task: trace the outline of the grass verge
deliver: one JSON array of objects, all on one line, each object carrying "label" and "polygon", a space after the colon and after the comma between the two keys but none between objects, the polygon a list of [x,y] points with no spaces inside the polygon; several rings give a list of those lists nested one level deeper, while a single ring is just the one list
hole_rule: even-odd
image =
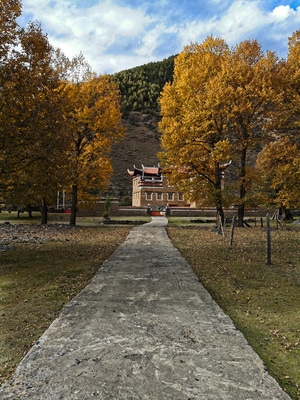
[{"label": "grass verge", "polygon": [[[35,239],[33,244],[29,239],[25,242],[21,240],[13,241],[13,248],[5,252],[0,252],[0,384],[11,376],[17,365],[30,348],[57,316],[65,304],[83,289],[94,276],[104,260],[108,258],[116,248],[126,237],[131,227],[119,227],[88,226],[58,230],[47,230],[46,236],[52,234],[49,240],[40,242]],[[38,230],[34,235],[40,234]]]},{"label": "grass verge", "polygon": [[232,318],[238,329],[242,331],[248,341],[264,361],[269,371],[276,379],[284,390],[294,399],[300,399],[300,314],[299,310],[300,298],[300,229],[273,229],[271,233],[272,241],[272,265],[266,265],[266,247],[265,230],[260,228],[241,228],[235,230],[233,246],[229,245],[229,231],[225,237],[215,234],[208,227],[175,226],[169,225],[168,233],[175,246],[179,249],[184,258],[188,261],[203,284],[224,311]]}]

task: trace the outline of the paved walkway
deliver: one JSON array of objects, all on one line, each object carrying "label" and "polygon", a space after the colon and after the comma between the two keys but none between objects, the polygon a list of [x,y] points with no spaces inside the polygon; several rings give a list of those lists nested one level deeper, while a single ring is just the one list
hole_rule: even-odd
[{"label": "paved walkway", "polygon": [[190,399],[205,400],[285,400],[289,398],[267,373],[262,362],[230,320],[216,304],[194,275],[190,267],[171,243],[164,227],[167,219],[155,216],[152,223],[133,228],[126,240],[103,265],[92,282],[64,308],[59,318],[54,321],[20,364],[12,380],[0,388],[0,399],[63,400],[117,399],[132,400],[186,400]]}]

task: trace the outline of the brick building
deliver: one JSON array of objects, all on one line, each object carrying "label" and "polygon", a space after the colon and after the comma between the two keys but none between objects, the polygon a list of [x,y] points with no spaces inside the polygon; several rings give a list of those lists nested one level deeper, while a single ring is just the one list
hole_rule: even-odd
[{"label": "brick building", "polygon": [[146,167],[142,165],[141,169],[134,167],[133,171],[128,170],[128,174],[133,177],[132,184],[132,207],[148,207],[160,209],[166,207],[194,207],[184,200],[183,194],[177,191],[174,187],[169,185],[168,180],[163,174],[161,167]]}]

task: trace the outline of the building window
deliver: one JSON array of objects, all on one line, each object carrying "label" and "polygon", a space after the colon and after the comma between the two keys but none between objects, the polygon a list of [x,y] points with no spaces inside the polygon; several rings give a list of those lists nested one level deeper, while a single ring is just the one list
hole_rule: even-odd
[{"label": "building window", "polygon": [[168,192],[167,195],[167,200],[170,201],[174,201],[174,193],[172,192]]},{"label": "building window", "polygon": [[163,200],[163,193],[159,192],[157,193],[156,194],[156,200],[161,201]]},{"label": "building window", "polygon": [[178,199],[179,201],[183,201],[184,200],[183,197],[183,193],[178,193]]},{"label": "building window", "polygon": [[151,201],[152,199],[152,192],[146,192],[145,195],[147,201]]}]

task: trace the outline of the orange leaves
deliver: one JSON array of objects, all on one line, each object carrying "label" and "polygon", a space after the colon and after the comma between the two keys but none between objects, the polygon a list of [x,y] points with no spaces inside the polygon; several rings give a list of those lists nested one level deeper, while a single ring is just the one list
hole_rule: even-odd
[{"label": "orange leaves", "polygon": [[[10,46],[20,44],[9,53],[11,60],[7,58],[6,75],[1,74],[0,87],[2,88],[3,106],[0,113],[0,140],[5,144],[0,150],[0,169],[4,176],[3,182],[6,187],[5,174],[13,180],[6,201],[13,203],[38,204],[40,197],[48,197],[50,205],[54,201],[57,190],[61,188],[66,189],[73,184],[87,191],[91,189],[103,190],[107,187],[111,170],[109,155],[111,144],[123,137],[123,128],[121,124],[120,97],[118,89],[110,76],[96,77],[81,54],[70,62],[59,50],[54,50],[49,43],[38,22],[30,23],[27,28],[18,30],[12,19],[11,26],[5,28],[15,30]],[[2,44],[0,38],[0,60],[2,66]],[[13,15],[6,15],[6,18],[13,18]],[[5,6],[10,7],[5,0]],[[20,4],[15,0],[14,5]],[[12,14],[15,10],[9,9]]]},{"label": "orange leaves", "polygon": [[[209,37],[201,44],[194,44],[185,47],[182,53],[175,59],[174,80],[164,88],[161,99],[162,120],[160,126],[162,133],[163,162],[169,166],[174,164],[178,167],[193,167],[196,179],[186,186],[200,197],[216,198],[215,193],[220,194],[221,181],[218,164],[234,159],[231,175],[237,185],[235,189],[239,197],[234,203],[243,204],[253,197],[251,192],[254,178],[253,167],[258,148],[268,141],[270,129],[275,129],[274,114],[280,109],[282,102],[282,77],[279,73],[282,67],[276,55],[270,52],[264,54],[259,43],[255,40],[247,40],[240,43],[234,48],[230,49],[222,39]],[[179,184],[187,178],[175,176]],[[207,196],[208,191],[212,191],[211,196]],[[221,197],[217,195],[219,204]]]},{"label": "orange leaves", "polygon": [[288,45],[289,49],[288,58],[288,64],[293,68],[296,73],[297,70],[299,74],[300,60],[300,30],[296,30],[289,39]]},{"label": "orange leaves", "polygon": [[266,182],[274,191],[274,199],[279,206],[283,205],[288,208],[300,206],[299,199],[300,187],[299,183],[300,165],[299,148],[287,135],[278,140],[270,143],[264,147],[257,160],[257,165],[261,172],[265,177]]},{"label": "orange leaves", "polygon": [[214,161],[218,163],[224,162],[230,159],[231,151],[232,146],[231,145],[228,139],[227,138],[225,139],[220,141],[216,143],[212,151],[211,152],[211,156]]},{"label": "orange leaves", "polygon": [[108,75],[98,77],[92,76],[85,81],[75,83],[71,83],[67,86],[65,91],[68,99],[68,111],[69,125],[67,133],[69,140],[68,163],[73,173],[69,175],[70,183],[78,187],[79,200],[84,198],[91,197],[91,193],[98,194],[106,190],[108,186],[110,177],[112,173],[112,168],[109,156],[111,145],[123,137],[124,130],[121,124],[121,116],[120,97],[118,89],[116,85]]},{"label": "orange leaves", "polygon": [[63,176],[62,172],[64,160],[62,156],[62,151],[65,147],[64,136],[64,101],[62,95],[60,73],[56,68],[57,54],[50,45],[47,38],[43,33],[38,23],[30,23],[26,29],[15,30],[18,46],[9,54],[10,58],[7,62],[7,75],[2,94],[5,99],[5,104],[0,113],[0,135],[5,137],[5,144],[0,151],[4,153],[4,173],[9,174],[12,183],[9,188],[3,179],[7,189],[5,202],[16,204],[38,204],[40,196],[52,196]]},{"label": "orange leaves", "polygon": [[[183,52],[175,59],[174,78],[173,83],[165,86],[160,102],[162,113],[162,119],[159,126],[162,133],[161,143],[164,151],[161,155],[164,166],[176,166],[172,170],[170,179],[183,189],[188,197],[202,199],[215,198],[215,190],[219,192],[221,175],[218,169],[218,163],[228,161],[231,150],[227,135],[228,129],[226,125],[228,110],[226,103],[228,95],[218,76],[222,73],[222,66],[229,55],[229,48],[223,39],[210,37],[201,44],[193,44],[186,46]],[[191,170],[189,174],[180,174],[176,172],[187,168]]]}]

